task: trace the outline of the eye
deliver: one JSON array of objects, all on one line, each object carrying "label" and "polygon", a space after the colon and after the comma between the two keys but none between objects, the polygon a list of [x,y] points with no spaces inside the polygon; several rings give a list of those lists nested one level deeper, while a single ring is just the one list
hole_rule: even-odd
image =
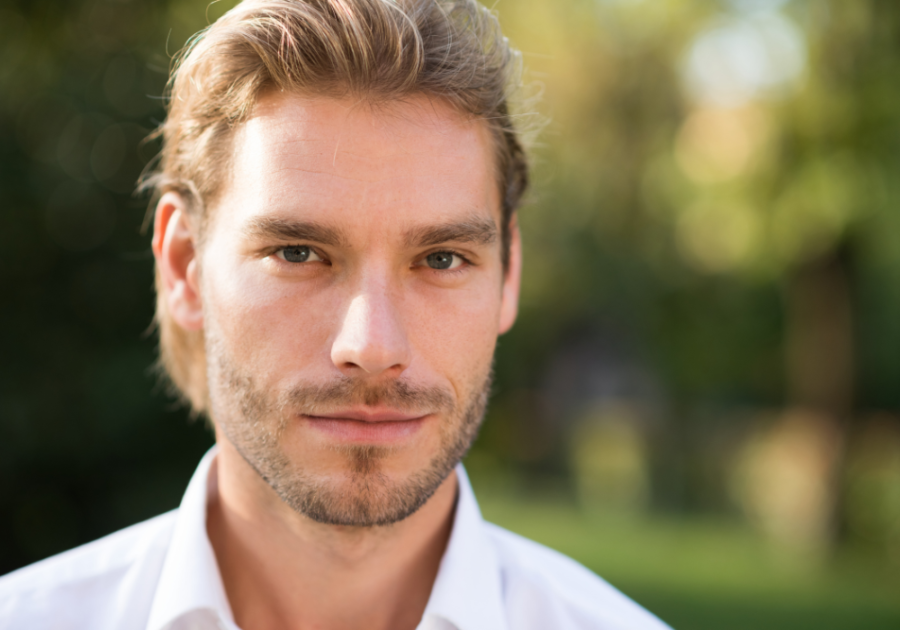
[{"label": "eye", "polygon": [[279,249],[276,253],[277,256],[290,263],[296,263],[315,262],[324,260],[310,247],[298,245],[299,246],[290,246]]},{"label": "eye", "polygon": [[454,269],[460,267],[464,261],[461,256],[448,251],[440,251],[429,254],[424,260],[425,264],[431,268],[437,270],[445,270]]}]

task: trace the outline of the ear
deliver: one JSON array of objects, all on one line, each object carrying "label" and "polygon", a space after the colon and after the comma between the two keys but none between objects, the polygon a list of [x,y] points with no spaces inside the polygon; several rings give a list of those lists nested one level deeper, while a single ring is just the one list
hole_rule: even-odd
[{"label": "ear", "polygon": [[196,232],[188,218],[186,201],[179,193],[167,192],[160,199],[155,214],[152,247],[161,282],[160,287],[170,316],[182,329],[195,331],[203,328],[202,305],[199,288]]},{"label": "ear", "polygon": [[510,244],[508,268],[505,275],[502,291],[499,327],[499,333],[504,334],[512,327],[517,317],[520,287],[522,263],[521,238],[516,214],[510,220]]}]

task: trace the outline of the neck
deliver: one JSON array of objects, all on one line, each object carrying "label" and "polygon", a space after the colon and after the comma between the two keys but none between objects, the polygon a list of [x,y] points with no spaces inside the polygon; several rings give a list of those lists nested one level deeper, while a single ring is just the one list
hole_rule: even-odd
[{"label": "neck", "polygon": [[374,630],[416,628],[424,612],[452,526],[452,519],[457,487],[456,473],[451,474],[422,508],[403,521],[384,527],[345,527],[317,523],[290,508],[244,460],[227,439],[219,439],[220,448],[211,475],[207,528],[235,620],[243,630],[323,628],[329,630],[364,627]]}]

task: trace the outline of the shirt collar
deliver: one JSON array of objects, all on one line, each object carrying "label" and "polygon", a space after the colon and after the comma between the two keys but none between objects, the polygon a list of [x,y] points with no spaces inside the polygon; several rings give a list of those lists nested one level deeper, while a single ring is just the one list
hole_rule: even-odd
[{"label": "shirt collar", "polygon": [[208,487],[217,447],[213,446],[203,457],[189,483],[178,511],[171,539],[149,615],[147,630],[175,630],[183,625],[179,622],[190,620],[186,625],[193,628],[235,628],[232,614],[223,585],[213,549],[209,540],[206,527]]},{"label": "shirt collar", "polygon": [[[217,450],[214,445],[204,456],[190,481],[179,509],[147,624],[147,630],[179,630],[186,621],[185,627],[236,629],[213,549],[209,540],[206,527],[208,488]],[[507,630],[508,626],[502,605],[502,588],[498,560],[490,542],[472,489],[462,464],[456,467],[458,494],[452,531],[420,627],[424,629],[448,622],[457,630]]]},{"label": "shirt collar", "polygon": [[431,618],[439,618],[451,623],[458,630],[507,630],[508,626],[503,607],[501,573],[495,551],[489,540],[474,494],[462,464],[456,467],[459,489],[453,527],[423,618],[422,627],[428,627]]}]

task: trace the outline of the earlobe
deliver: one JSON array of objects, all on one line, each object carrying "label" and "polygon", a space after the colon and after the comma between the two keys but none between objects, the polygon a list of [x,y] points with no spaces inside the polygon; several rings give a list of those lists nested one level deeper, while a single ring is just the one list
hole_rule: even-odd
[{"label": "earlobe", "polygon": [[510,222],[510,242],[509,261],[503,285],[499,327],[499,333],[504,334],[512,327],[517,317],[521,275],[522,263],[521,238],[516,216],[514,215]]},{"label": "earlobe", "polygon": [[162,197],[157,206],[154,222],[154,231],[152,246],[160,279],[160,291],[164,292],[164,297],[169,314],[178,325],[187,330],[201,330],[203,325],[202,303],[200,299],[196,236],[188,216],[186,203],[182,196],[174,192],[167,192]]}]

